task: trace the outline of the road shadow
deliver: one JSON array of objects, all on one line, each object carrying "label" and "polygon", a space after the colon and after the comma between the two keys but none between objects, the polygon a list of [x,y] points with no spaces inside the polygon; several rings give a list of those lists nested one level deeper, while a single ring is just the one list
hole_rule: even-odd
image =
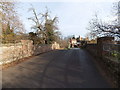
[{"label": "road shadow", "polygon": [[[94,63],[91,63],[91,59],[93,59],[83,51],[85,50],[76,49],[73,49],[69,50],[59,50],[43,54],[35,57],[30,60],[20,64],[19,65],[8,69],[4,71],[3,87],[22,88],[102,88],[109,87],[105,82],[101,76],[99,74],[94,66]],[[12,80],[12,84],[11,82]]]}]

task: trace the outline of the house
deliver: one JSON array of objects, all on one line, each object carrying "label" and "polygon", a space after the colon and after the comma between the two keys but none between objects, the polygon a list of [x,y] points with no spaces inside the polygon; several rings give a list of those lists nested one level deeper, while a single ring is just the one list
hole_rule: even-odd
[{"label": "house", "polygon": [[80,47],[85,45],[86,43],[87,45],[88,38],[83,38],[79,36],[78,38],[73,37],[71,38],[70,39],[70,47],[74,48],[75,47]]},{"label": "house", "polygon": [[73,47],[71,48],[75,47],[76,43],[77,45],[77,39],[76,41],[75,37],[71,38],[70,39],[70,47]]}]

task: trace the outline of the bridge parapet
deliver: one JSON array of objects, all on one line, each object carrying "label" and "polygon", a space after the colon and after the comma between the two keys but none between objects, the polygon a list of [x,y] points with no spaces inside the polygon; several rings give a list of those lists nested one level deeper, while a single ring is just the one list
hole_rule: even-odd
[{"label": "bridge parapet", "polygon": [[120,44],[115,44],[114,45],[113,40],[111,44],[108,40],[108,42],[103,41],[105,42],[100,41],[102,42],[98,42],[97,44],[87,44],[87,45],[86,49],[93,55],[97,58],[98,58],[97,60],[99,63],[100,64],[106,69],[107,75],[110,75],[108,76],[112,77],[112,79],[114,82],[114,86],[116,87],[120,87]]},{"label": "bridge parapet", "polygon": [[55,49],[59,49],[59,47],[60,49],[59,44],[56,43],[52,44],[37,45],[35,45],[34,46],[33,41],[29,40],[21,40],[21,42],[17,43],[10,44],[4,45],[1,46],[0,49],[2,52],[0,54],[0,58],[1,56],[0,61],[0,65],[2,65],[10,63],[12,64],[12,62],[16,62],[20,60],[21,59],[25,59],[23,58],[29,57],[34,55],[38,55],[42,53],[50,51]]}]

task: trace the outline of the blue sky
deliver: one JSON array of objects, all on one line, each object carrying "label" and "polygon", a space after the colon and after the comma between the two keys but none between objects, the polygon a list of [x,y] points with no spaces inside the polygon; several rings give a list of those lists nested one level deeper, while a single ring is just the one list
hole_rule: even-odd
[{"label": "blue sky", "polygon": [[97,12],[100,18],[104,20],[108,20],[112,19],[112,10],[113,2],[22,2],[18,4],[18,6],[17,10],[20,17],[20,18],[24,24],[25,28],[27,32],[33,31],[30,27],[34,24],[26,18],[28,18],[32,16],[32,12],[28,12],[28,8],[29,8],[32,6],[30,5],[31,3],[36,10],[38,12],[36,13],[45,12],[45,7],[47,6],[51,12],[52,17],[53,16],[57,16],[59,20],[58,27],[59,27],[59,31],[61,32],[63,36],[67,36],[72,35],[79,36],[79,35],[83,37],[85,36],[87,32],[90,32],[86,29],[88,26],[88,24],[90,20],[94,17],[95,13],[96,12]]}]

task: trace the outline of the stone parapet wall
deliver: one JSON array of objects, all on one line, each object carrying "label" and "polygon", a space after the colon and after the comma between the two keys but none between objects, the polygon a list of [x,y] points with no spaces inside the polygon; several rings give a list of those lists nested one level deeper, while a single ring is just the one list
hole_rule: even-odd
[{"label": "stone parapet wall", "polygon": [[112,78],[114,86],[115,87],[120,87],[120,62],[119,62],[112,60],[109,59],[105,57],[102,53],[104,53],[104,50],[103,52],[101,48],[103,48],[96,44],[88,44],[86,48],[89,52],[97,58],[99,58],[97,60],[99,64],[100,64],[106,69],[107,73],[107,75],[108,75]]},{"label": "stone parapet wall", "polygon": [[33,55],[38,55],[42,53],[47,52],[52,50],[52,45],[40,45],[38,46],[34,46],[33,50],[33,52],[34,50]]},{"label": "stone parapet wall", "polygon": [[29,40],[21,40],[21,42],[13,44],[2,45],[0,48],[0,49],[2,52],[0,54],[0,65],[13,62],[14,61],[25,58],[26,57],[27,57],[40,54],[41,53],[47,52],[55,49],[59,49],[60,47],[57,46],[60,44],[55,43],[57,44],[45,45],[33,45],[33,41]]},{"label": "stone parapet wall", "polygon": [[113,81],[114,86],[116,87],[120,87],[120,62],[113,61],[107,58],[103,57],[102,61],[103,60],[104,61],[100,63],[104,63],[103,64],[107,71],[109,75],[109,77],[110,75]]},{"label": "stone parapet wall", "polygon": [[60,49],[60,45],[58,43],[54,42],[55,43],[51,45],[53,46],[51,46],[53,50],[56,49]]}]

